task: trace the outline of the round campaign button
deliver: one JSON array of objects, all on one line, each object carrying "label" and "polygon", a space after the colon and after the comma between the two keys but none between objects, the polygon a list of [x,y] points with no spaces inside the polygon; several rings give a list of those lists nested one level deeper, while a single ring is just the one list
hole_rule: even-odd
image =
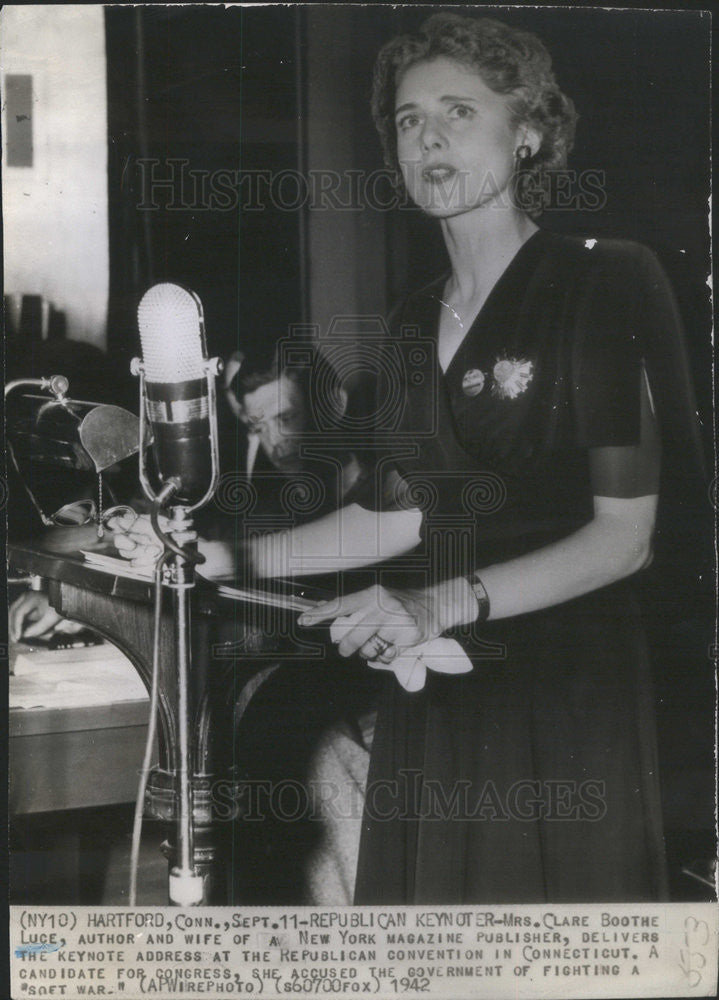
[{"label": "round campaign button", "polygon": [[462,381],[462,389],[465,395],[470,396],[476,396],[482,391],[485,381],[485,375],[479,370],[475,369],[471,369],[464,373]]}]

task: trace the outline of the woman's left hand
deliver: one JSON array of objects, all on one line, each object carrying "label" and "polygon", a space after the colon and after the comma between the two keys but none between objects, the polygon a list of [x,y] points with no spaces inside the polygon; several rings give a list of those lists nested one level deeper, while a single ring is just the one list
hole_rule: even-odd
[{"label": "woman's left hand", "polygon": [[[149,515],[136,515],[131,511],[111,518],[106,524],[113,533],[112,540],[120,556],[128,560],[131,566],[138,568],[152,568],[163,550],[162,543],[155,533]],[[162,530],[166,530],[170,522],[164,515],[160,515],[159,522]]]},{"label": "woman's left hand", "polygon": [[427,588],[407,590],[389,589],[378,585],[331,602],[327,602],[303,614],[298,621],[303,625],[313,625],[328,620],[351,615],[352,623],[339,642],[338,649],[341,655],[349,656],[357,652],[365,659],[391,662],[403,649],[416,646],[440,635],[449,628],[475,620],[478,613],[477,601],[467,581],[460,577]]}]

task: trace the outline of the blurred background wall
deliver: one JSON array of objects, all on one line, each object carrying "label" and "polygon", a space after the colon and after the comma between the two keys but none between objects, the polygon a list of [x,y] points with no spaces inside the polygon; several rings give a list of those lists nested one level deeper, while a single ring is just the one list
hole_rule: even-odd
[{"label": "blurred background wall", "polygon": [[[41,296],[65,314],[74,339],[105,347],[109,281],[106,70],[104,14],[102,6],[48,6],[5,6],[2,12],[2,71],[5,83],[3,106],[3,208],[5,293],[13,296],[13,308],[20,309],[17,297],[30,292]],[[8,77],[30,77],[27,109],[17,109],[31,120],[8,122]],[[23,141],[22,133],[13,138],[31,152],[20,165],[13,165],[12,125],[19,126],[31,142]]]}]

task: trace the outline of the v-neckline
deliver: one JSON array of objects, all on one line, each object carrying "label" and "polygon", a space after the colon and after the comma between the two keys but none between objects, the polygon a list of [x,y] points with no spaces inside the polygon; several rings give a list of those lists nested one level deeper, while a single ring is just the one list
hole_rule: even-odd
[{"label": "v-neckline", "polygon": [[[492,302],[496,297],[501,287],[511,275],[529,247],[537,242],[537,238],[546,231],[538,228],[518,249],[496,280],[471,323],[467,327],[453,354],[447,366],[444,371],[439,363],[439,327],[441,314],[440,310],[446,305],[438,294],[428,291],[429,295],[436,300],[435,319],[433,330],[437,353],[437,368],[439,373],[445,380],[449,377],[457,358],[461,354],[463,346],[467,343],[470,334],[484,319]],[[432,283],[442,291],[451,275],[451,270]]]}]

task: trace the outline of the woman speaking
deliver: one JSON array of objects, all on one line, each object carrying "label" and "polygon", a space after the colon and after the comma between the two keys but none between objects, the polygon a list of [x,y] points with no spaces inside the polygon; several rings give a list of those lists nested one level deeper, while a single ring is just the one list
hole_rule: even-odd
[{"label": "woman speaking", "polygon": [[[555,82],[548,53],[538,38],[490,19],[443,13],[430,17],[417,34],[394,38],[381,50],[375,67],[372,106],[385,157],[413,202],[440,225],[452,268],[430,285],[409,295],[394,311],[389,349],[408,361],[396,426],[376,429],[378,472],[373,486],[336,514],[254,543],[251,558],[260,577],[303,573],[353,566],[411,555],[409,570],[301,616],[302,625],[331,621],[339,652],[387,669],[376,711],[362,714],[354,741],[332,733],[317,753],[315,781],[350,781],[365,790],[363,821],[341,821],[327,809],[327,834],[311,874],[314,902],[381,904],[650,901],[666,897],[653,696],[645,640],[630,578],[651,561],[663,442],[677,441],[681,372],[674,371],[674,394],[668,390],[666,345],[678,344],[679,324],[674,297],[653,254],[638,244],[557,236],[536,226],[551,173],[565,166],[577,115]],[[411,651],[440,637],[459,640],[468,660],[461,673],[428,668],[423,686],[397,682]],[[416,331],[432,350],[416,353]]]},{"label": "woman speaking", "polygon": [[[384,46],[375,65],[372,108],[386,158],[413,201],[440,225],[452,269],[404,301],[393,314],[393,341],[402,343],[402,329],[418,330],[436,347],[422,374],[407,381],[399,436],[406,443],[434,412],[437,433],[423,435],[384,469],[379,495],[427,499],[425,509],[390,512],[397,551],[418,540],[428,561],[423,587],[374,587],[301,619],[309,624],[340,614],[347,620],[338,651],[388,665],[407,648],[442,634],[476,636],[463,642],[474,669],[457,677],[429,671],[422,692],[407,693],[390,674],[382,697],[373,738],[354,898],[357,903],[575,902],[662,899],[666,892],[652,689],[644,637],[629,578],[650,563],[660,471],[663,365],[655,344],[676,342],[678,319],[672,293],[654,256],[639,244],[560,237],[536,226],[549,172],[563,167],[572,144],[576,117],[572,103],[557,87],[548,54],[538,38],[493,20],[437,13],[416,34],[397,37]],[[477,475],[496,484],[494,504],[473,507],[464,485]],[[474,514],[471,546],[450,543],[453,523],[464,527]],[[433,524],[441,524],[443,543],[430,545]]]}]

